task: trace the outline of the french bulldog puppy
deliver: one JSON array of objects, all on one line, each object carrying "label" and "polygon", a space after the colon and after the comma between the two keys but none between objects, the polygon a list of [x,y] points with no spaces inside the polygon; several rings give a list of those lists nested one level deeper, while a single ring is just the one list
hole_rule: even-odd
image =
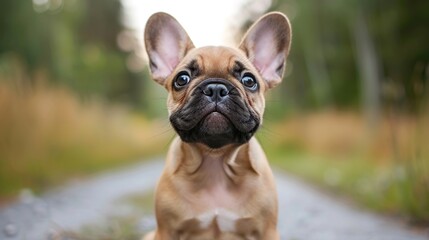
[{"label": "french bulldog puppy", "polygon": [[215,46],[196,48],[186,32],[176,19],[165,13],[160,12],[151,16],[146,25],[144,36],[146,50],[149,57],[152,78],[168,91],[167,107],[171,124],[178,135],[171,144],[166,160],[166,164],[156,189],[155,198],[155,206],[157,229],[146,235],[144,239],[166,240],[251,239],[275,240],[279,238],[277,227],[277,194],[273,175],[263,150],[254,135],[262,122],[265,105],[264,95],[266,91],[278,85],[282,79],[291,42],[291,28],[288,18],[282,13],[274,12],[264,15],[252,25],[243,38],[238,48]]}]

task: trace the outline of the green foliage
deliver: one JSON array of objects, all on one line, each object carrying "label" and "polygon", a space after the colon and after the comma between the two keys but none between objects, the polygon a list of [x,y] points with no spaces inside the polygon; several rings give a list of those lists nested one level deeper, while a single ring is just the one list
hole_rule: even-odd
[{"label": "green foliage", "polygon": [[344,1],[340,0],[320,1],[313,1],[279,0],[274,2],[270,10],[284,11],[291,19],[293,30],[293,38],[292,49],[289,59],[289,74],[285,77],[285,82],[275,94],[283,106],[300,109],[331,106],[342,108],[358,108],[363,97],[363,75],[358,68],[358,49],[356,45],[357,37],[355,31],[356,23],[359,17],[363,17],[364,21],[368,26],[370,39],[375,47],[375,61],[379,63],[377,84],[381,86],[378,98],[383,99],[385,103],[384,107],[400,104],[400,109],[414,112],[421,108],[422,100],[428,92],[428,78],[429,48],[427,44],[429,40],[429,32],[427,26],[429,16],[425,10],[429,8],[429,2],[422,0],[410,2],[405,0],[389,1],[382,0],[372,1]]},{"label": "green foliage", "polygon": [[0,60],[9,61],[12,54],[27,70],[26,74],[33,75],[40,71],[46,72],[50,82],[69,86],[83,97],[87,98],[95,94],[105,99],[130,103],[140,107],[142,103],[142,94],[141,73],[134,73],[129,70],[126,65],[128,53],[122,51],[118,48],[117,41],[118,34],[124,29],[121,23],[122,8],[119,0],[103,0],[79,1],[63,0],[49,1],[45,4],[37,5],[35,1],[25,1],[3,0],[0,12],[0,31],[2,36],[0,40]]}]

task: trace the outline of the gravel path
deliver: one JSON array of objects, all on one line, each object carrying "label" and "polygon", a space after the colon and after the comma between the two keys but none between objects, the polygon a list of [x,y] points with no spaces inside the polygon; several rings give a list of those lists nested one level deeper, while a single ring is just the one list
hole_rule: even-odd
[{"label": "gravel path", "polygon": [[[103,221],[115,209],[117,200],[124,196],[153,189],[162,169],[162,161],[154,161],[140,164],[99,176],[93,179],[74,183],[40,197],[36,197],[29,192],[24,191],[18,203],[0,210],[0,240],[34,240],[55,239],[55,235],[59,229],[78,230],[82,225]],[[352,207],[284,174],[277,172],[276,177],[279,195],[280,209],[279,229],[283,240],[379,240],[418,240],[429,239],[429,232],[423,233],[414,232],[390,220]]]}]

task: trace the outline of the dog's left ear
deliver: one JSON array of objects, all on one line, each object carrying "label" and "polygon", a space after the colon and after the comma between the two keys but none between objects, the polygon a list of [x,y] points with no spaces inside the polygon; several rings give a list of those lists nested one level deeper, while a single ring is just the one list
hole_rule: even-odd
[{"label": "dog's left ear", "polygon": [[271,88],[279,84],[282,80],[285,67],[285,62],[288,55],[291,43],[291,27],[288,18],[283,14],[279,12],[273,12],[265,15],[253,24],[244,36],[239,48],[244,51],[249,60],[253,63],[267,84],[268,88]]}]

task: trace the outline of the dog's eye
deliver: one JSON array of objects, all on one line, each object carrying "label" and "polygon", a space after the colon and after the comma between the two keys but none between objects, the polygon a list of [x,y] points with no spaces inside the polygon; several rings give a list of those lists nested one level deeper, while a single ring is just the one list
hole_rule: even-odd
[{"label": "dog's eye", "polygon": [[177,89],[179,89],[183,87],[189,83],[191,79],[191,78],[187,72],[182,72],[178,74],[174,82],[174,87]]},{"label": "dog's eye", "polygon": [[246,73],[241,79],[242,84],[247,88],[250,90],[254,91],[257,90],[258,86],[258,85],[253,75]]}]

